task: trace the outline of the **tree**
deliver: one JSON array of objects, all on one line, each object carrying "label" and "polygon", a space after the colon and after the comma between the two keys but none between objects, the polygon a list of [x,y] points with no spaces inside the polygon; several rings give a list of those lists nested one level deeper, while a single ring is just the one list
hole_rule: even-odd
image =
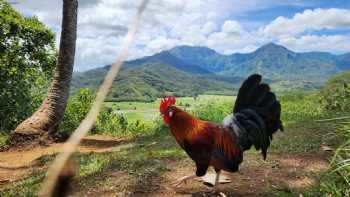
[{"label": "tree", "polygon": [[57,51],[55,45],[55,34],[35,17],[26,18],[22,16],[11,7],[7,2],[0,0],[0,131],[4,131],[8,132],[12,130],[22,121],[32,113],[41,103],[48,84],[52,77],[53,70],[56,64],[57,56]]},{"label": "tree", "polygon": [[46,136],[55,132],[58,125],[64,114],[64,113],[69,95],[70,82],[72,77],[76,43],[77,21],[78,0],[63,0],[63,13],[61,37],[59,51],[58,60],[51,86],[49,89],[46,97],[36,112],[30,117],[21,123],[14,131],[11,138],[12,143],[16,143],[29,140],[36,139],[41,136]]}]

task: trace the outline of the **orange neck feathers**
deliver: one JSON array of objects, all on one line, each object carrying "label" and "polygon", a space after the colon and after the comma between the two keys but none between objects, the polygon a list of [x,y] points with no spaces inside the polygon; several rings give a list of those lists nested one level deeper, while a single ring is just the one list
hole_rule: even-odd
[{"label": "orange neck feathers", "polygon": [[172,117],[169,125],[172,133],[174,136],[177,142],[181,144],[186,137],[200,130],[205,126],[204,121],[200,120],[196,118],[190,114],[177,107],[173,107],[174,111],[175,112],[173,117]]}]

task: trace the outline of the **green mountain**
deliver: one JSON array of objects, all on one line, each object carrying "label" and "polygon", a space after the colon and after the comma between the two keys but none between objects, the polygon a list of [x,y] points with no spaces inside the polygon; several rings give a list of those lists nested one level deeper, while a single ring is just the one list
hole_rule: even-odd
[{"label": "green mountain", "polygon": [[336,57],[328,53],[321,53],[317,52],[309,53],[296,53],[287,49],[285,47],[273,44],[268,44],[249,54],[246,54],[244,60],[232,61],[232,64],[227,66],[222,73],[234,76],[246,76],[252,73],[258,73],[262,74],[268,78],[276,80],[305,80],[319,82],[320,77],[325,77],[327,78],[342,70],[336,65]]},{"label": "green mountain", "polygon": [[282,46],[270,43],[251,53],[243,54],[237,53],[230,55],[222,55],[210,49],[203,47],[198,47],[182,46],[174,48],[168,51],[177,58],[187,62],[191,62],[200,66],[205,69],[221,75],[241,77],[245,77],[253,73],[258,73],[262,74],[270,79],[277,80],[307,80],[316,81],[321,77],[328,77],[340,71],[350,69],[350,53],[338,56],[323,52],[296,53]]},{"label": "green mountain", "polygon": [[[172,66],[162,63],[156,62],[154,63],[147,63],[136,66],[127,66],[126,68],[122,69],[115,81],[107,100],[112,101],[150,101],[163,96],[166,94],[171,94],[177,96],[194,96],[200,94],[219,94],[232,95],[235,91],[232,82],[235,79],[230,79],[212,74],[208,75],[194,75],[188,72],[185,72]],[[88,87],[93,90],[97,90],[108,70],[109,66],[92,70],[81,73],[75,73],[73,77],[72,86],[73,91],[77,90],[77,88]],[[236,79],[236,82],[241,81],[241,79]]]},{"label": "green mountain", "polygon": [[211,49],[204,47],[181,46],[180,46],[169,50],[169,53],[174,56],[184,61],[185,62],[191,62],[191,63],[199,66],[209,71],[214,72],[218,72],[223,70],[224,66],[228,63],[227,60],[228,60],[227,56],[222,55]]},{"label": "green mountain", "polygon": [[[296,53],[282,46],[271,43],[261,47],[254,52],[245,54],[237,53],[229,55],[222,55],[211,49],[204,47],[181,46],[146,57],[126,62],[123,67],[108,98],[112,100],[124,101],[129,100],[149,101],[167,94],[173,94],[179,96],[189,96],[208,93],[217,94],[233,94],[243,79],[253,73],[258,73],[263,74],[265,79],[270,83],[275,90],[280,91],[298,89],[307,89],[307,90],[319,88],[329,77],[339,72],[350,69],[350,53],[339,55],[334,55],[330,53],[320,52]],[[74,73],[72,84],[72,92],[81,87],[88,87],[94,90],[100,85],[104,77],[110,66],[95,69],[79,73]]]},{"label": "green mountain", "polygon": [[131,61],[127,62],[127,65],[129,65],[129,67],[136,66],[149,63],[155,63],[155,62],[169,65],[176,68],[177,69],[188,73],[195,74],[207,74],[211,73],[211,72],[195,63],[190,61],[188,61],[178,58],[170,53],[169,51],[163,51],[161,52],[151,56],[146,57]]}]

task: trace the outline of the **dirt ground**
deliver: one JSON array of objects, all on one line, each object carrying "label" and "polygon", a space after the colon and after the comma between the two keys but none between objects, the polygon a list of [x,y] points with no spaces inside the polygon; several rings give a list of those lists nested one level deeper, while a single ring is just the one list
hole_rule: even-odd
[{"label": "dirt ground", "polygon": [[[315,183],[316,175],[328,169],[327,154],[301,153],[296,153],[284,154],[276,152],[269,154],[265,162],[259,153],[253,151],[247,153],[238,173],[231,174],[224,172],[222,173],[231,179],[231,183],[220,184],[220,190],[227,196],[271,196],[271,190],[276,192],[303,191],[303,189]],[[105,171],[101,174],[77,182],[69,196],[135,196],[140,197],[152,196],[159,197],[164,196],[173,197],[186,197],[190,196],[195,197],[216,196],[218,195],[208,192],[209,187],[204,184],[201,178],[191,180],[177,188],[172,187],[171,183],[180,178],[187,175],[192,175],[195,171],[195,167],[192,161],[187,158],[164,158],[159,161],[166,163],[167,170],[161,174],[148,174],[138,181],[132,181],[132,173],[112,169]],[[12,151],[0,153],[0,186],[10,184],[23,178],[29,175],[35,170],[46,167],[40,164],[40,158],[46,155],[52,155],[58,153],[63,144],[58,143],[43,147],[37,147],[31,150],[21,151]],[[82,145],[79,148],[79,152],[84,153],[91,153],[89,152],[101,153],[117,151],[121,144],[129,144],[128,140],[124,139],[99,136],[93,136],[84,138]],[[212,169],[208,173],[214,173]]]},{"label": "dirt ground", "polygon": [[[43,156],[53,155],[57,153],[62,149],[63,143],[53,143],[47,146],[41,146],[28,150],[13,150],[5,152],[0,152],[0,184],[9,183],[19,180],[27,176],[33,172],[39,165],[39,159]],[[102,136],[88,136],[83,139],[81,144],[77,150],[82,153],[87,153],[94,152],[98,153],[114,151],[118,149],[118,145],[127,141],[126,139]]]},{"label": "dirt ground", "polygon": [[[222,173],[231,178],[231,183],[221,184],[219,189],[227,196],[271,196],[271,189],[280,190],[287,190],[293,189],[301,191],[315,182],[314,174],[327,170],[329,164],[325,159],[318,156],[305,154],[291,155],[286,155],[272,154],[267,162],[263,161],[258,155],[248,155],[243,163],[239,172],[232,174],[224,172]],[[217,196],[207,191],[211,188],[203,184],[201,178],[189,181],[178,188],[171,187],[171,183],[180,178],[187,175],[191,175],[195,172],[195,168],[191,160],[187,159],[168,159],[163,161],[167,163],[167,172],[161,176],[156,175],[147,177],[144,181],[131,184],[127,183],[129,174],[124,172],[109,172],[86,182],[84,186],[84,190],[74,190],[71,196],[118,196],[153,196],[160,197],[164,196],[179,197],[194,197]],[[125,189],[121,192],[119,186]],[[214,173],[211,169],[208,173]]]}]

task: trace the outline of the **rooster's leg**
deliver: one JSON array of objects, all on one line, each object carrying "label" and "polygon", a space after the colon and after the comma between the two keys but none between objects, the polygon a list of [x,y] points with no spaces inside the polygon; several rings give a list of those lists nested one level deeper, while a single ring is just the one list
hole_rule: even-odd
[{"label": "rooster's leg", "polygon": [[218,193],[219,191],[219,186],[220,174],[220,170],[217,170],[215,169],[216,174],[215,179],[214,185],[209,191],[213,193]]},{"label": "rooster's leg", "polygon": [[214,186],[212,190],[212,192],[217,193],[219,190],[219,185],[220,171],[218,171],[220,170],[216,171],[216,176]]},{"label": "rooster's leg", "polygon": [[222,191],[221,193],[219,187],[220,181],[219,183],[220,179],[220,172],[222,172],[218,169],[215,169],[216,173],[215,181],[214,184],[213,188],[212,188],[207,192],[209,192],[219,195],[221,197],[227,197]]},{"label": "rooster's leg", "polygon": [[188,176],[185,176],[176,181],[171,184],[172,185],[175,187],[177,187],[181,185],[183,183],[185,183],[189,180],[193,179],[197,177],[196,175],[192,175]]}]

